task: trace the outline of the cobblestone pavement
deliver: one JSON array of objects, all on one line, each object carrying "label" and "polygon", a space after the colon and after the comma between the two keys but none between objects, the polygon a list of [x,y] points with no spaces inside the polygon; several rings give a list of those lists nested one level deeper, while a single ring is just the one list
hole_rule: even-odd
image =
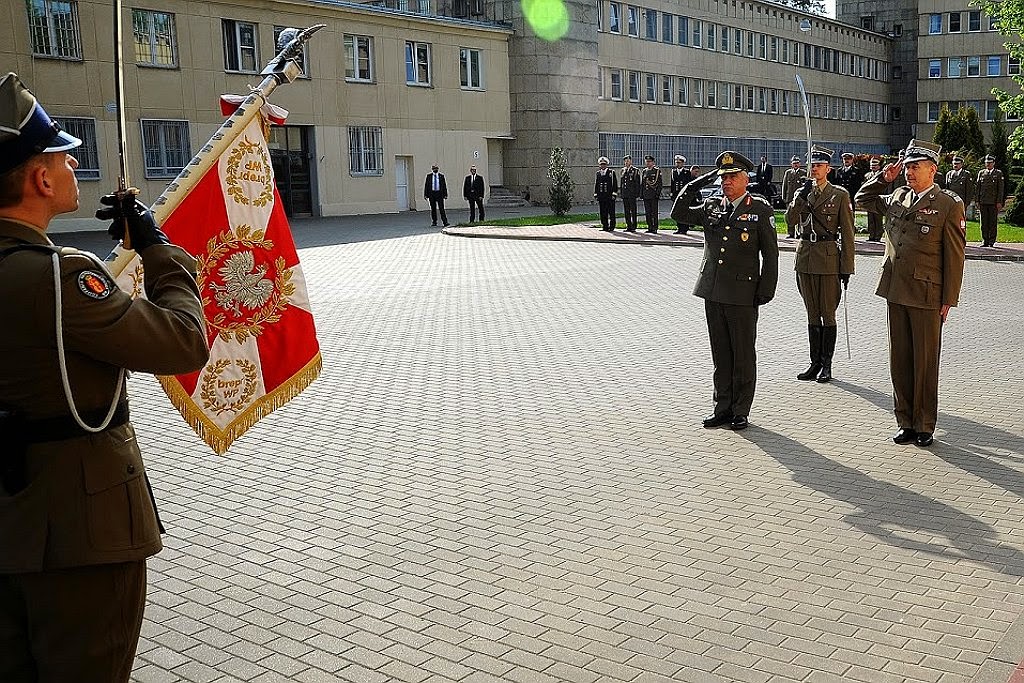
[{"label": "cobblestone pavement", "polygon": [[304,394],[256,426],[223,457],[211,455],[175,413],[150,376],[131,379],[133,413],[168,533],[165,550],[150,562],[150,600],[134,680],[143,683],[186,681],[521,682],[1006,681],[1024,655],[1024,593],[1024,424],[1021,419],[1024,263],[969,261],[962,301],[945,328],[938,432],[931,449],[894,445],[883,300],[873,295],[878,259],[859,255],[849,294],[850,361],[842,332],[832,385],[795,381],[806,364],[806,329],[788,252],[782,254],[779,296],[761,312],[758,390],[748,431],[703,430],[699,422],[709,409],[711,368],[701,303],[690,295],[702,252],[661,246],[630,248],[583,242],[462,239],[408,226],[362,228],[319,220],[295,226],[323,347],[325,372]]}]

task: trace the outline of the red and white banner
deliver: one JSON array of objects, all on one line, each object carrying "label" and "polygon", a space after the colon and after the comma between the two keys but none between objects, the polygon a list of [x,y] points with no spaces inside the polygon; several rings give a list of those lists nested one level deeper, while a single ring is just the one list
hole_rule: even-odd
[{"label": "red and white banner", "polygon": [[[250,122],[161,226],[172,242],[192,254],[199,262],[197,281],[204,308],[211,353],[210,362],[197,373],[159,378],[171,401],[197,433],[219,455],[256,422],[300,393],[319,375],[322,362],[303,273],[276,186],[264,129],[266,120],[259,114]],[[116,277],[121,288],[141,296],[142,265],[137,255]]]}]

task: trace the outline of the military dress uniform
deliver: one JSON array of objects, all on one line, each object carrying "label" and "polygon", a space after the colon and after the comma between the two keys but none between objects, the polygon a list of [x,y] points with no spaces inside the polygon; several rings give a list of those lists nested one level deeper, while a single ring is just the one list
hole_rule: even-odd
[{"label": "military dress uniform", "polygon": [[[930,445],[937,418],[939,362],[942,326],[941,307],[957,305],[963,278],[965,241],[964,205],[958,195],[933,185],[917,197],[910,186],[898,187],[887,196],[884,173],[878,173],[862,187],[856,198],[858,207],[886,213],[886,248],[876,294],[887,300],[890,347],[890,369],[894,391],[894,411],[900,430],[918,438],[918,445]],[[929,143],[912,141],[906,156],[906,164],[918,160],[938,161],[939,148]],[[911,439],[901,439],[896,443],[906,443]]]},{"label": "military dress uniform", "polygon": [[[844,165],[836,169],[833,178],[831,181],[834,185],[844,188],[851,198],[855,196],[863,181],[861,171],[852,163],[849,165]],[[843,159],[853,159],[852,155],[844,155]]]},{"label": "military dress uniform", "polygon": [[[687,167],[676,167],[672,169],[671,176],[670,191],[673,202],[678,196],[687,183],[694,179],[692,172]],[[690,226],[678,222],[676,234],[686,234]],[[677,155],[676,162],[680,161],[685,164],[685,158]]]},{"label": "military dress uniform", "polygon": [[[881,242],[884,231],[883,215],[875,211],[866,211],[867,221],[868,241],[877,242]],[[869,173],[865,178],[866,179],[873,176],[880,171],[880,162],[877,158],[873,158],[871,162]],[[856,197],[855,193],[852,197]]]},{"label": "military dress uniform", "polygon": [[636,166],[632,166],[622,168],[620,175],[620,196],[622,200],[624,211],[624,217],[627,232],[635,232],[637,228],[637,200],[640,196],[641,188],[641,180],[640,171]]},{"label": "military dress uniform", "polygon": [[[597,170],[595,180],[594,195],[598,202],[602,226],[604,231],[613,231],[616,226],[616,197],[619,190],[618,181],[615,171],[608,168]],[[607,163],[606,158],[601,158]]]},{"label": "military dress uniform", "polygon": [[[823,185],[817,186],[805,197],[803,192],[798,193],[787,209],[787,222],[793,221],[802,227],[801,240],[796,251],[795,268],[799,290],[807,313],[811,367],[797,377],[802,380],[830,381],[837,334],[836,312],[841,300],[841,279],[845,282],[854,271],[854,218],[850,197],[845,190],[826,181]],[[831,155],[816,151],[812,155],[812,163],[829,163]]]},{"label": "military dress uniform", "polygon": [[976,190],[974,178],[966,169],[962,168],[959,170],[951,170],[947,172],[945,179],[945,189],[953,192],[959,196],[967,208],[974,200]]},{"label": "military dress uniform", "polygon": [[774,298],[778,279],[778,247],[773,208],[762,198],[746,193],[732,203],[725,197],[715,197],[700,201],[700,187],[713,181],[714,174],[748,172],[754,167],[750,161],[737,152],[723,152],[716,161],[717,170],[692,181],[675,201],[671,214],[675,220],[704,227],[705,245],[703,259],[693,293],[704,300],[714,371],[714,415],[705,421],[705,426],[717,426],[731,422],[734,429],[744,428],[754,397],[756,381],[756,331],[759,307]]},{"label": "military dress uniform", "polygon": [[[791,203],[797,192],[803,184],[804,180],[807,176],[806,169],[798,167],[790,167],[785,172],[783,177],[782,188],[783,199],[787,206]],[[787,235],[791,238],[796,237],[796,224],[790,222],[787,216]],[[794,156],[791,161],[796,162],[800,161],[799,157]]]},{"label": "military dress uniform", "polygon": [[[983,246],[994,246],[997,239],[998,211],[1005,198],[1005,186],[1003,172],[997,168],[983,168],[979,172],[976,184],[977,194],[977,202],[980,207]],[[986,164],[995,159],[989,156],[985,158]]]},{"label": "military dress uniform", "polygon": [[662,173],[660,168],[653,166],[642,171],[641,178],[641,194],[645,209],[645,219],[648,233],[657,233],[659,224],[659,201],[664,186]]}]

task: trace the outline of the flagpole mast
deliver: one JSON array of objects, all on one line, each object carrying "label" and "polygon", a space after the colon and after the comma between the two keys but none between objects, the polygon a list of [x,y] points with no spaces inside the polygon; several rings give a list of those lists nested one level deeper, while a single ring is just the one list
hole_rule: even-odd
[{"label": "flagpole mast", "polygon": [[[293,82],[302,72],[296,60],[300,56],[304,43],[316,32],[325,27],[322,23],[303,29],[286,29],[282,31],[278,43],[279,52],[267,64],[261,72],[264,78],[245,98],[232,115],[227,118],[213,135],[154,202],[151,209],[158,224],[162,223],[181,203],[256,115],[269,96],[280,84]],[[134,252],[127,248],[117,247],[107,259],[111,273],[117,277],[134,257]],[[120,6],[120,0],[115,0],[116,5]]]}]

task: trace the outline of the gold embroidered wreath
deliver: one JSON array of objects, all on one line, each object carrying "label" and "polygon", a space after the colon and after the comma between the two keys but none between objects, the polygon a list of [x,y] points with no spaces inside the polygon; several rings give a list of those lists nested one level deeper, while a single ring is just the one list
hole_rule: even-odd
[{"label": "gold embroidered wreath", "polygon": [[[250,205],[258,207],[265,207],[273,198],[273,174],[266,148],[260,143],[251,141],[243,136],[237,147],[229,153],[225,179],[227,186],[227,193],[237,204]],[[262,168],[260,177],[252,178],[248,169],[242,167],[242,161],[250,154],[257,154]],[[250,199],[246,194],[241,185],[241,181],[258,182],[263,184],[262,192],[254,199]]]},{"label": "gold embroidered wreath", "polygon": [[[205,411],[214,413],[219,415],[225,412],[238,413],[248,405],[255,394],[257,387],[257,365],[245,359],[221,359],[206,367],[201,385],[200,398]],[[232,364],[237,365],[241,370],[243,376],[238,398],[232,401],[222,400],[217,389],[218,381],[222,373]]]}]

